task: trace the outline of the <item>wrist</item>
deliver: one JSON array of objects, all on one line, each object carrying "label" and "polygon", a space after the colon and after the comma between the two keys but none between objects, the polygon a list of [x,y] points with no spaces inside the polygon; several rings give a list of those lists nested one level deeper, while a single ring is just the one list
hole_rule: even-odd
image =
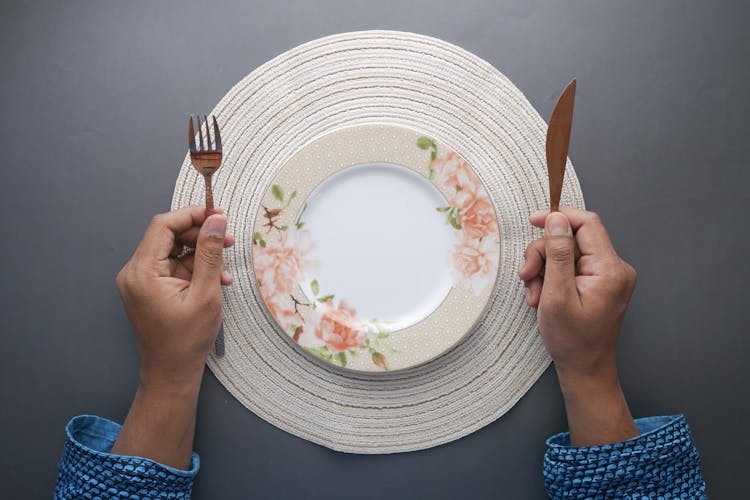
[{"label": "wrist", "polygon": [[623,441],[639,435],[619,382],[616,365],[613,361],[604,365],[599,370],[572,370],[555,365],[561,390],[564,398],[572,446],[590,446]]},{"label": "wrist", "polygon": [[606,364],[595,370],[581,370],[555,364],[555,366],[561,391],[565,399],[576,398],[580,396],[585,397],[592,394],[620,393],[619,378],[615,362],[611,362]]},{"label": "wrist", "polygon": [[173,380],[157,375],[142,368],[140,382],[130,410],[111,452],[120,455],[132,455],[145,457],[175,468],[186,470],[190,467],[190,461],[195,425],[195,418],[201,378],[199,373],[194,373],[190,379]]},{"label": "wrist", "polygon": [[171,397],[192,396],[198,393],[204,371],[205,365],[191,367],[185,367],[179,370],[167,370],[143,366],[141,367],[139,377],[139,391],[164,397]]}]

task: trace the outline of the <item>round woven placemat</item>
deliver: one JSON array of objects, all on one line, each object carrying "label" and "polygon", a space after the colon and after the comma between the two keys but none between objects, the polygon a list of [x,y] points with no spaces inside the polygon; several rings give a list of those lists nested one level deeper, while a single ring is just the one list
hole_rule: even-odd
[{"label": "round woven placemat", "polygon": [[[356,453],[393,453],[428,448],[460,438],[487,425],[508,411],[541,375],[550,362],[538,332],[535,314],[524,302],[523,284],[516,278],[526,244],[540,234],[527,223],[528,214],[548,205],[545,151],[546,124],[522,94],[506,77],[480,58],[444,41],[407,32],[367,31],[330,36],[301,45],[260,66],[231,89],[213,110],[220,124],[224,141],[224,164],[215,177],[216,204],[224,208],[237,244],[224,255],[235,284],[224,290],[224,328],[227,352],[223,358],[210,358],[208,364],[213,373],[240,402],[263,419],[295,435],[337,450]],[[276,171],[305,143],[336,128],[366,123],[395,123],[427,132],[462,155],[475,169],[488,190],[497,211],[502,249],[498,279],[486,315],[458,346],[427,364],[399,372],[364,374],[336,368],[308,355],[276,328],[259,295],[252,266],[252,221]],[[203,182],[186,157],[175,187],[172,208],[203,203]],[[572,166],[568,163],[562,203],[583,208],[582,194]]]}]

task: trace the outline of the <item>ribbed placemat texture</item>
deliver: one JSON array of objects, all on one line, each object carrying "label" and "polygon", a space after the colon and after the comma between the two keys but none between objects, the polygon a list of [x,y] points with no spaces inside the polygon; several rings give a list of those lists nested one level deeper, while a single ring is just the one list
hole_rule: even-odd
[{"label": "ribbed placemat texture", "polygon": [[[214,195],[218,206],[224,208],[237,243],[224,256],[235,283],[224,290],[225,357],[209,359],[208,366],[227,389],[251,411],[276,426],[298,436],[336,450],[357,453],[392,453],[423,449],[458,439],[492,422],[509,410],[536,381],[550,363],[537,328],[535,311],[527,307],[517,273],[527,243],[541,234],[526,221],[531,212],[548,206],[545,148],[546,124],[522,94],[506,77],[482,59],[444,41],[411,33],[370,31],[335,35],[301,45],[260,66],[232,88],[213,110],[222,128],[225,161],[215,177]],[[367,374],[350,372],[319,361],[304,352],[276,328],[259,295],[252,266],[252,220],[275,173],[295,151],[314,138],[340,127],[368,123],[395,123],[425,131],[456,150],[473,166],[486,186],[497,211],[502,249],[498,280],[486,316],[459,346],[430,363],[401,372]],[[193,169],[186,154],[174,193],[172,208],[203,203],[203,181]],[[572,165],[567,167],[562,204],[583,207],[583,198]]]}]

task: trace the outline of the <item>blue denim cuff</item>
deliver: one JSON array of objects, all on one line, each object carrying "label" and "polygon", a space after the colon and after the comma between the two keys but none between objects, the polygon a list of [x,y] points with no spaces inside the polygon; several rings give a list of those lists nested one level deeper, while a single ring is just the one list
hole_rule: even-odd
[{"label": "blue denim cuff", "polygon": [[650,497],[705,498],[705,485],[701,477],[699,456],[684,415],[641,418],[634,421],[641,435],[623,442],[589,447],[571,447],[569,433],[562,433],[548,438],[544,461],[544,474],[545,486],[551,498],[633,498]]},{"label": "blue denim cuff", "polygon": [[132,456],[115,455],[110,453],[121,428],[120,424],[92,415],[83,415],[72,418],[66,427],[67,437],[55,488],[55,498],[89,498],[117,496],[124,498],[189,498],[193,480],[199,469],[199,458],[197,454],[192,454],[189,470],[185,471],[164,465],[147,458]]}]

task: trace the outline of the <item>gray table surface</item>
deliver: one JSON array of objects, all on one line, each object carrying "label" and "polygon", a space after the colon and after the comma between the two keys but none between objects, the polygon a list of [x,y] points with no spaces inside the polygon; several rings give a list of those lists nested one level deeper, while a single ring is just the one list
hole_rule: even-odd
[{"label": "gray table surface", "polygon": [[[129,326],[114,288],[114,276],[139,240],[152,214],[169,209],[172,190],[185,150],[185,123],[188,112],[210,110],[232,85],[263,62],[300,43],[336,32],[378,28],[420,32],[454,42],[494,64],[526,94],[543,116],[548,116],[557,94],[573,75],[579,79],[571,153],[589,207],[601,213],[622,256],[638,269],[640,282],[625,323],[619,353],[622,382],[635,416],[686,413],[702,456],[704,475],[713,498],[741,498],[746,491],[750,451],[748,377],[745,366],[750,350],[745,314],[749,307],[750,253],[748,135],[750,76],[750,9],[747,2],[652,1],[341,1],[247,2],[225,0],[214,2],[4,1],[0,17],[0,157],[3,163],[0,244],[3,361],[0,371],[0,498],[46,498],[52,490],[67,419],[88,412],[121,421],[137,384],[137,357]],[[540,465],[546,436],[565,429],[564,408],[551,369],[504,418],[464,439],[427,451],[391,456],[354,456],[333,452],[284,433],[244,409],[209,373],[205,377],[199,406],[196,445],[203,464],[194,489],[194,498],[544,498]]]}]

